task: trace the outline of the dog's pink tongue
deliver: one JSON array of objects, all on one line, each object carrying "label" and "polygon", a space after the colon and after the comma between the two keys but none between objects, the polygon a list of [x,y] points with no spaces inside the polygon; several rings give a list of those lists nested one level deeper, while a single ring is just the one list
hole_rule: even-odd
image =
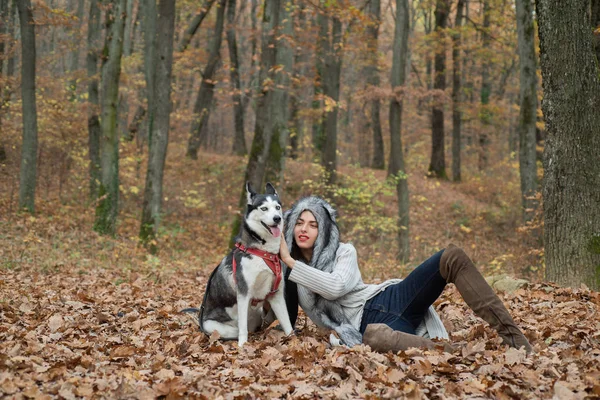
[{"label": "dog's pink tongue", "polygon": [[277,238],[278,237],[280,236],[281,232],[280,228],[277,226],[273,226],[275,227],[270,227],[271,232],[273,236]]}]

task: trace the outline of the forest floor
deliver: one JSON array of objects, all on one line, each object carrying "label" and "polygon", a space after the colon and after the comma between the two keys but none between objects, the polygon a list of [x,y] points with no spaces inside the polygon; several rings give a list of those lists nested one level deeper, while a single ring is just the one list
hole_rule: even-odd
[{"label": "forest floor", "polygon": [[[198,161],[185,160],[183,147],[172,145],[165,173],[165,214],[159,240],[160,253],[152,257],[137,242],[145,168],[126,145],[121,155],[122,200],[117,237],[101,237],[91,230],[95,208],[87,201],[86,170],[75,162],[66,180],[60,180],[50,164],[40,174],[35,215],[17,213],[15,190],[19,167],[14,159],[0,169],[0,397],[25,398],[213,398],[548,398],[571,399],[600,397],[600,294],[585,288],[560,288],[542,281],[543,272],[538,241],[520,225],[515,210],[518,181],[508,166],[501,166],[484,178],[474,174],[460,184],[430,180],[413,171],[409,179],[411,195],[411,262],[401,266],[394,260],[395,242],[391,233],[397,202],[381,186],[386,174],[352,167],[342,168],[346,191],[337,194],[344,240],[356,243],[365,282],[373,282],[404,275],[426,257],[451,242],[464,247],[486,275],[507,274],[528,279],[529,283],[516,291],[499,294],[535,348],[533,355],[502,346],[497,335],[467,308],[452,285],[435,304],[457,350],[452,355],[438,349],[379,354],[362,345],[351,349],[329,346],[328,333],[319,330],[301,314],[298,335],[287,338],[274,328],[253,336],[241,350],[236,343],[200,334],[194,320],[178,310],[199,306],[208,275],[226,252],[232,218],[236,214],[245,163],[244,159],[202,153]],[[321,194],[318,168],[291,161],[281,193],[286,206],[303,193]],[[359,194],[370,191],[379,193],[364,206]],[[415,172],[424,162],[408,157]]]}]

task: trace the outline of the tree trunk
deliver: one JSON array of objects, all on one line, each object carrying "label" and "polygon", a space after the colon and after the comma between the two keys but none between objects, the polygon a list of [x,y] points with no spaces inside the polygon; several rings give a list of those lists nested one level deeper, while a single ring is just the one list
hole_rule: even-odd
[{"label": "tree trunk", "polygon": [[91,0],[88,24],[87,63],[88,89],[88,145],[90,161],[89,173],[90,177],[89,187],[91,200],[96,200],[98,197],[98,191],[100,180],[100,135],[101,131],[98,111],[99,103],[98,64],[98,60],[100,32],[100,10],[98,6],[98,0]]},{"label": "tree trunk", "polygon": [[452,118],[453,122],[452,139],[452,178],[455,183],[461,181],[461,125],[462,121],[461,100],[461,59],[460,55],[461,51],[462,24],[463,18],[464,0],[458,0],[456,14],[454,29],[452,36],[453,79],[452,92],[452,103],[453,111]]},{"label": "tree trunk", "polygon": [[217,21],[215,27],[215,32],[210,44],[209,52],[210,56],[207,64],[202,75],[202,82],[198,94],[194,108],[194,119],[192,122],[188,144],[187,157],[193,159],[197,159],[197,154],[201,145],[207,146],[206,137],[204,126],[207,125],[213,100],[214,88],[216,84],[213,78],[220,60],[220,52],[224,22],[224,15],[227,0],[220,0],[217,9]]},{"label": "tree trunk", "polygon": [[155,76],[156,70],[155,66],[157,49],[156,44],[157,5],[157,0],[143,0],[144,4],[144,69],[146,84],[147,116],[147,132],[146,136],[148,138],[153,129],[152,125],[154,116],[151,110],[155,110],[154,103],[155,99],[153,95],[155,92]]},{"label": "tree trunk", "polygon": [[262,187],[265,175],[266,164],[273,134],[272,123],[269,112],[271,110],[274,94],[273,85],[268,83],[274,81],[273,72],[273,68],[276,64],[277,46],[276,48],[277,39],[276,32],[279,25],[279,14],[280,2],[276,0],[266,0],[263,17],[262,40],[262,47],[260,64],[259,85],[262,89],[262,93],[257,102],[255,132],[246,172],[246,181],[249,181],[254,188]]},{"label": "tree trunk", "polygon": [[[262,27],[262,39],[259,78],[259,86],[262,91],[257,101],[256,110],[255,131],[246,169],[244,182],[249,182],[254,189],[262,187],[265,175],[267,160],[273,134],[273,125],[269,113],[273,100],[274,90],[272,82],[274,82],[273,69],[276,63],[277,49],[277,30],[279,25],[280,5],[280,0],[265,0]],[[232,245],[241,225],[241,219],[239,215],[234,221],[230,238],[230,245]],[[240,193],[239,207],[243,208],[246,203],[246,192],[245,184]]]},{"label": "tree trunk", "polygon": [[582,283],[594,290],[600,290],[600,189],[600,112],[600,81],[597,61],[594,56],[590,24],[582,21],[588,21],[589,3],[580,1],[550,0],[536,0],[540,42],[540,59],[544,93],[542,108],[546,122],[547,136],[544,152],[543,202],[544,206],[544,235],[546,278],[561,285],[579,287]]},{"label": "tree trunk", "polygon": [[[128,125],[129,108],[129,91],[121,91],[119,98],[119,117],[118,128],[122,138],[128,141],[133,140],[134,136],[132,135]],[[133,39],[132,35],[133,15],[133,0],[127,0],[126,9],[124,33],[123,53],[123,57],[127,57],[131,56],[133,47],[132,44]]]},{"label": "tree trunk", "polygon": [[342,22],[338,16],[331,16],[332,24],[332,29],[331,38],[327,37],[328,44],[325,54],[323,89],[323,95],[333,103],[329,108],[326,103],[323,123],[324,145],[321,164],[328,173],[327,180],[329,184],[334,184],[336,180],[337,158],[337,124],[339,108],[340,81],[341,75],[342,53]]},{"label": "tree trunk", "polygon": [[247,150],[245,141],[244,126],[244,110],[241,95],[241,87],[239,69],[238,53],[235,29],[236,0],[228,0],[227,5],[227,38],[230,62],[230,76],[232,87],[232,96],[234,112],[234,123],[235,131],[232,150],[234,154],[242,156],[247,154]]},{"label": "tree trunk", "polygon": [[[292,95],[290,103],[291,111],[290,111],[293,127],[293,131],[290,137],[290,158],[297,159],[301,151],[300,147],[304,136],[306,118],[300,115],[300,111],[305,104],[304,95],[306,91],[304,81],[307,75],[308,63],[310,55],[308,52],[298,46],[295,46],[296,49],[294,59],[294,75]],[[297,26],[300,32],[305,32],[307,29],[306,17],[304,11],[306,7],[304,3],[299,4],[296,14],[297,16]]]},{"label": "tree trunk", "polygon": [[140,237],[143,243],[149,248],[152,253],[156,253],[157,248],[156,241],[161,213],[163,176],[168,144],[170,115],[171,109],[171,86],[175,13],[175,1],[169,0],[160,0],[158,8],[157,28],[157,56],[154,64],[156,68],[155,74],[156,80],[155,91],[152,95],[156,98],[154,103],[155,109],[151,111],[155,118],[149,138],[149,156],[145,187],[140,233]]},{"label": "tree trunk", "polygon": [[185,51],[189,44],[194,34],[196,33],[205,17],[209,13],[212,6],[215,2],[215,0],[204,0],[201,10],[194,18],[185,32],[181,42],[177,51],[181,52]]},{"label": "tree trunk", "polygon": [[134,25],[134,19],[133,10],[134,0],[127,0],[126,18],[125,22],[124,35],[123,52],[123,56],[128,57],[133,53],[133,46],[132,44],[134,39],[132,26]]},{"label": "tree trunk", "polygon": [[524,221],[530,221],[534,216],[537,205],[533,197],[537,189],[536,139],[537,97],[537,84],[534,23],[533,25],[533,5],[531,0],[516,0],[516,11],[520,70],[520,109],[518,126],[519,146],[519,164],[523,213]]},{"label": "tree trunk", "polygon": [[600,0],[591,0],[591,19],[592,27],[594,30],[594,42],[593,40],[595,51],[596,59],[600,64]]},{"label": "tree trunk", "polygon": [[289,95],[294,53],[293,48],[293,23],[290,4],[283,4],[279,9],[276,49],[276,59],[275,63],[277,67],[274,77],[274,90],[270,104],[271,112],[272,138],[267,161],[266,180],[278,185],[283,186],[283,175],[285,167],[286,149],[289,136]]},{"label": "tree trunk", "polygon": [[30,0],[18,0],[17,3],[19,15],[22,49],[21,77],[23,124],[23,132],[20,173],[19,208],[34,213],[36,183],[37,179],[37,155],[38,141],[36,100],[35,95],[36,85],[35,81],[36,73],[36,60],[35,29],[32,6]]},{"label": "tree trunk", "polygon": [[[4,23],[0,23],[0,35],[5,35],[9,33],[8,29],[9,15],[8,11],[9,7],[9,0],[0,0],[0,17],[2,21],[6,21]],[[0,93],[0,115],[0,163],[3,163],[7,158],[6,154],[5,145],[3,141],[2,134],[2,118],[4,113],[4,109],[5,101],[3,101],[3,97],[1,91]],[[4,41],[5,40],[0,40],[0,60],[4,60],[6,57],[6,53],[8,53],[8,47]],[[4,73],[6,71],[1,71],[3,66],[3,61],[0,61],[0,73]]]},{"label": "tree trunk", "polygon": [[405,170],[401,134],[403,103],[401,89],[406,80],[406,67],[408,51],[408,37],[410,29],[410,22],[408,0],[396,0],[396,16],[395,23],[391,83],[392,88],[395,93],[390,103],[389,119],[391,142],[390,174],[397,178],[398,213],[398,245],[398,259],[402,262],[406,262],[410,256],[409,231],[409,196],[407,178]]},{"label": "tree trunk", "polygon": [[101,136],[100,140],[101,178],[94,230],[102,234],[114,235],[116,231],[116,220],[118,212],[119,180],[119,141],[117,127],[117,110],[124,28],[124,19],[126,0],[115,0],[112,4],[112,8],[107,13],[107,35],[103,52],[107,57],[102,66]]},{"label": "tree trunk", "polygon": [[[430,176],[438,178],[447,179],[445,167],[445,143],[444,120],[444,105],[442,100],[438,99],[434,101],[431,118],[432,124],[432,144],[431,159],[428,171]],[[435,15],[437,38],[437,43],[434,61],[434,89],[444,91],[446,87],[446,60],[445,31],[450,8],[449,0],[437,0]]]},{"label": "tree trunk", "polygon": [[[366,27],[367,45],[367,64],[363,71],[363,75],[370,90],[379,87],[380,81],[378,67],[378,36],[381,19],[381,4],[380,0],[373,0],[367,5],[366,14],[372,19]],[[381,101],[378,97],[370,101],[369,110],[370,108],[369,124],[372,129],[373,143],[373,156],[371,164],[372,168],[379,169],[385,169],[385,164],[384,147],[382,131],[380,120],[380,105]]]},{"label": "tree trunk", "polygon": [[[72,75],[78,69],[79,65],[79,49],[80,49],[78,37],[80,33],[82,25],[84,12],[84,0],[78,0],[78,5],[76,13],[77,18],[77,22],[74,28],[74,36],[75,46],[73,51],[71,52],[70,57],[69,71]],[[70,93],[70,101],[75,101],[76,97],[76,87],[77,81],[73,76],[69,81],[68,85],[68,89]]]},{"label": "tree trunk", "polygon": [[[481,109],[480,113],[481,129],[479,137],[479,160],[478,165],[480,172],[488,168],[489,136],[492,120],[492,112],[489,106],[489,102],[491,93],[490,68],[490,56],[484,56],[481,68],[481,95],[480,99]],[[482,49],[490,49],[490,14],[491,12],[489,4],[490,0],[483,0],[483,16],[482,39]]]},{"label": "tree trunk", "polygon": [[325,142],[325,135],[323,131],[323,127],[324,115],[322,102],[325,70],[325,55],[327,51],[329,31],[329,19],[323,10],[319,10],[317,16],[317,22],[319,29],[316,46],[316,67],[314,83],[314,89],[312,106],[314,114],[312,129],[312,134],[313,156],[321,156]]}]

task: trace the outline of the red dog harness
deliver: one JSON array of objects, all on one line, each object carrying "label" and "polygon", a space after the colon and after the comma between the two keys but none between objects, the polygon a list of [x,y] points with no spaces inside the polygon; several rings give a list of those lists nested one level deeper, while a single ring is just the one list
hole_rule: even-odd
[{"label": "red dog harness", "polygon": [[[280,283],[282,279],[282,269],[280,259],[278,254],[270,253],[253,248],[248,248],[239,243],[236,243],[236,247],[241,251],[247,253],[257,256],[263,259],[267,266],[268,266],[275,276],[271,291],[266,295],[265,299],[252,299],[252,307],[272,296],[278,291]],[[236,275],[237,267],[235,257],[232,258],[233,278],[237,284]]]}]

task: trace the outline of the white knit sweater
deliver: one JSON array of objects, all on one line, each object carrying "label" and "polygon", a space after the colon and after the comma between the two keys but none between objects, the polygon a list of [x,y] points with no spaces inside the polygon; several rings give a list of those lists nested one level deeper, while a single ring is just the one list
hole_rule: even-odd
[{"label": "white knit sweater", "polygon": [[[389,286],[398,283],[402,279],[392,279],[376,285],[364,283],[358,265],[356,250],[352,244],[346,243],[340,243],[336,255],[336,261],[332,272],[323,272],[300,261],[296,261],[288,278],[298,284],[298,292],[299,302],[304,311],[317,325],[318,321],[311,317],[311,311],[308,306],[309,291],[316,293],[329,300],[337,300],[343,307],[344,312],[356,329],[360,329],[361,321],[365,303]],[[442,322],[434,309],[430,307],[423,321],[417,329],[416,334],[425,337],[448,339],[448,334]]]}]

